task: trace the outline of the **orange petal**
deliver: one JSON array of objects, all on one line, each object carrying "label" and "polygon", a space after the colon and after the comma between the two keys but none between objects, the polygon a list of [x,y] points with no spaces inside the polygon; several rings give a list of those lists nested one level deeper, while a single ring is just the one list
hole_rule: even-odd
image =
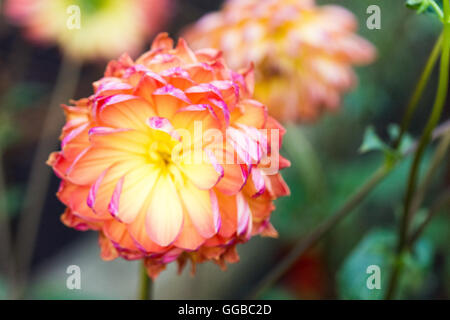
[{"label": "orange petal", "polygon": [[65,158],[73,161],[80,152],[89,146],[89,137],[88,133],[90,128],[89,127],[89,123],[85,123],[72,130],[66,135],[64,137],[61,144],[62,152]]},{"label": "orange petal", "polygon": [[168,249],[160,246],[150,239],[149,235],[146,229],[146,219],[148,208],[149,203],[152,198],[149,197],[143,207],[141,211],[133,222],[127,226],[128,230],[136,245],[141,251],[148,254],[155,253],[159,253]]},{"label": "orange petal", "polygon": [[73,214],[89,221],[95,222],[104,220],[111,219],[108,215],[97,215],[89,208],[87,204],[87,200],[89,192],[89,187],[85,186],[79,186],[66,181],[63,181],[58,191],[57,195],[61,202],[62,202],[71,209]]},{"label": "orange petal", "polygon": [[128,252],[138,252],[138,249],[129,234],[125,224],[117,221],[118,220],[111,219],[105,223],[103,227],[103,231],[108,238],[113,242],[115,246],[119,251],[119,253]]},{"label": "orange petal", "polygon": [[58,177],[63,178],[65,175],[68,169],[71,165],[71,162],[70,162],[63,156],[61,152],[52,152],[49,157],[46,163],[48,165],[52,167],[55,173]]},{"label": "orange petal", "polygon": [[189,47],[185,40],[181,37],[178,41],[177,46],[175,49],[175,53],[182,58],[185,63],[189,64],[196,63],[197,59],[194,53]]},{"label": "orange petal", "polygon": [[139,96],[145,99],[149,103],[153,101],[152,98],[152,93],[157,89],[162,86],[166,84],[165,80],[157,74],[149,71],[147,71],[142,77],[137,85],[135,90],[134,95]]},{"label": "orange petal", "polygon": [[235,110],[240,110],[240,115],[235,120],[235,122],[259,129],[264,127],[267,119],[267,110],[266,106],[254,100],[248,99],[247,100],[241,101],[238,106],[240,107]]},{"label": "orange petal", "polygon": [[94,183],[101,174],[102,172],[115,163],[129,160],[133,160],[131,155],[120,150],[101,148],[94,148],[90,147],[83,151],[72,164],[67,173],[67,179],[72,182],[81,185],[86,185]]},{"label": "orange petal", "polygon": [[236,233],[237,225],[237,208],[236,201],[234,196],[228,196],[219,192],[216,192],[221,218],[221,226],[219,230],[219,235],[223,237],[230,237]]},{"label": "orange petal", "polygon": [[176,88],[172,85],[169,84],[156,90],[152,94],[153,98],[153,102],[157,111],[158,116],[170,119],[175,113],[179,109],[186,106],[191,104],[191,102],[182,90]]},{"label": "orange petal", "polygon": [[172,38],[170,38],[168,33],[166,32],[162,32],[157,35],[153,41],[151,48],[151,50],[171,50],[173,47],[173,42]]},{"label": "orange petal", "polygon": [[267,176],[263,177],[265,178],[267,190],[268,190],[272,197],[276,198],[284,196],[289,196],[290,192],[289,188],[280,174],[274,174],[276,175]]},{"label": "orange petal", "polygon": [[129,172],[131,172],[141,167],[144,164],[140,161],[132,162],[123,162],[113,165],[104,171],[92,185],[90,189],[87,203],[93,210],[97,215],[109,215],[108,207],[115,189],[119,180]]},{"label": "orange petal", "polygon": [[244,165],[238,164],[225,164],[221,166],[223,166],[224,170],[224,175],[222,179],[215,185],[216,189],[228,195],[233,195],[240,191],[246,182],[248,175],[247,170]]},{"label": "orange petal", "polygon": [[67,171],[67,178],[72,182],[83,185],[93,183],[100,175],[106,169],[116,163],[124,162],[133,163],[145,161],[146,154],[149,141],[149,137],[135,130],[129,130],[115,129],[100,127],[95,127],[90,130],[91,146],[78,155],[71,166]]},{"label": "orange petal", "polygon": [[193,224],[201,235],[206,238],[209,238],[216,234],[220,225],[220,216],[218,210],[213,210],[212,201],[209,191],[199,189],[191,183],[187,181],[178,191],[183,202],[191,219]]},{"label": "orange petal", "polygon": [[106,261],[110,261],[118,257],[118,253],[117,251],[114,247],[111,241],[101,232],[100,234],[99,232],[99,245],[101,249],[101,251],[100,255],[102,259]]},{"label": "orange petal", "polygon": [[98,111],[98,119],[107,126],[110,126],[118,128],[123,128],[138,129],[146,131],[147,127],[145,121],[150,117],[155,116],[155,113],[152,107],[147,101],[142,98],[137,96],[120,94],[122,95],[117,95],[107,98]]},{"label": "orange petal", "polygon": [[93,230],[97,230],[101,227],[99,226],[101,225],[87,221],[73,214],[71,210],[67,208],[60,218],[63,224],[64,224],[69,227],[73,228],[79,231],[85,231],[90,229]]},{"label": "orange petal", "polygon": [[174,246],[184,249],[189,250],[196,250],[205,242],[205,238],[201,236],[197,229],[192,222],[192,221],[187,212],[184,212],[184,221],[182,229],[180,234],[176,241],[174,242]]}]

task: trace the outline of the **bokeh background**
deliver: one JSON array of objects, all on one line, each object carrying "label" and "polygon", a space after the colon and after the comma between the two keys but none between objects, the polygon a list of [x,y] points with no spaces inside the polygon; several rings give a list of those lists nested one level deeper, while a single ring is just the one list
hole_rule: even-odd
[{"label": "bokeh background", "polygon": [[[283,171],[283,175],[293,194],[276,202],[277,209],[273,215],[273,223],[281,236],[277,239],[256,238],[237,248],[242,262],[230,266],[225,273],[213,264],[199,265],[196,277],[191,277],[187,269],[178,277],[175,266],[170,266],[155,283],[155,299],[200,299],[245,298],[256,284],[294,244],[342,204],[348,197],[384,160],[381,152],[358,153],[366,128],[371,124],[383,139],[388,140],[388,126],[392,123],[399,123],[410,95],[440,30],[439,22],[429,15],[418,15],[404,6],[404,1],[380,0],[342,0],[337,1],[317,1],[321,4],[336,3],[350,9],[357,17],[360,25],[359,33],[376,45],[378,57],[372,65],[357,69],[359,83],[356,89],[347,94],[339,111],[326,115],[316,123],[288,127],[283,153],[292,161],[292,167]],[[398,166],[350,216],[334,228],[320,244],[308,251],[278,283],[264,294],[265,299],[335,299],[382,298],[387,279],[383,273],[392,253],[388,250],[395,242],[395,234],[411,158]],[[33,157],[61,60],[61,53],[57,47],[37,47],[23,39],[18,28],[10,26],[0,14],[0,148],[6,189],[0,195],[0,203],[6,207],[15,233]],[[64,226],[58,219],[64,208],[55,196],[59,182],[56,176],[52,176],[36,241],[26,298],[35,299],[134,299],[137,293],[138,263],[120,260],[105,262],[100,259],[96,232],[76,232]],[[420,240],[416,254],[408,263],[401,282],[400,298],[446,299],[450,298],[450,261],[449,210],[447,206],[435,217]],[[167,29],[172,36],[178,36],[180,30],[206,13],[220,8],[222,0],[177,0]],[[74,98],[91,95],[91,83],[102,76],[106,62],[83,64],[80,80]],[[409,133],[414,138],[420,133],[428,116],[434,97],[436,81],[431,80]],[[418,215],[423,214],[439,190],[450,184],[449,160],[439,171]],[[367,277],[366,267],[373,264],[381,265],[383,286],[381,290],[368,290],[365,285]],[[66,268],[73,264],[80,266],[82,275],[81,290],[67,290],[66,285]],[[376,3],[381,9],[381,30],[366,29],[367,7]],[[6,273],[4,269],[0,277],[0,298],[6,298]],[[429,164],[432,147],[426,154],[423,169]],[[443,118],[449,119],[448,104]]]}]

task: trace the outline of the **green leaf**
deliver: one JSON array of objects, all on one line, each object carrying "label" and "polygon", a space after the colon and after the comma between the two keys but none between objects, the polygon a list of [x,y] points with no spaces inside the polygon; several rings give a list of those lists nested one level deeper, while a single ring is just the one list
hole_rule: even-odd
[{"label": "green leaf", "polygon": [[[406,152],[407,150],[411,148],[414,143],[414,139],[407,133],[403,135],[401,143],[399,147],[399,151],[402,153]],[[388,125],[388,132],[391,142],[395,142],[398,137],[400,133],[400,126],[397,124],[392,124],[392,123]]]},{"label": "green leaf", "polygon": [[[340,298],[347,299],[381,299],[385,296],[390,276],[396,257],[395,251],[397,235],[392,231],[379,229],[371,232],[364,238],[350,254],[344,262],[337,274],[338,284],[338,291]],[[413,253],[406,254],[402,258],[403,267],[398,286],[397,298],[413,297],[420,292],[425,283],[426,277],[432,263],[433,251],[429,241],[424,240],[420,240],[415,247]],[[367,270],[369,266],[379,266],[381,287],[378,289],[369,289],[367,284],[368,280],[372,273]]]},{"label": "green leaf", "polygon": [[[359,149],[359,153],[366,153],[372,151],[382,151],[388,161],[397,159],[401,157],[401,153],[404,152],[412,146],[413,140],[410,136],[405,134],[402,139],[401,143],[398,150],[393,149],[390,145],[386,144],[377,134],[373,126],[368,126],[365,131],[363,140],[362,144]],[[388,127],[388,132],[391,142],[396,140],[400,133],[400,127],[396,124],[390,124]]]},{"label": "green leaf", "polygon": [[389,146],[384,143],[378,135],[377,135],[373,126],[368,126],[365,131],[363,141],[359,149],[360,154],[361,153],[366,153],[370,151],[381,151],[385,152],[389,150],[390,150]]},{"label": "green leaf", "polygon": [[434,7],[433,9],[433,5],[438,6],[442,11],[443,9],[443,5],[442,0],[407,0],[406,2],[406,6],[414,10],[419,14],[426,12],[436,14],[436,11]]}]

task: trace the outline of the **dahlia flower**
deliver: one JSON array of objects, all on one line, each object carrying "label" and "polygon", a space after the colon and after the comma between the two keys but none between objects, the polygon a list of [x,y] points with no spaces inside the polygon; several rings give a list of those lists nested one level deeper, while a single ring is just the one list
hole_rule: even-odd
[{"label": "dahlia flower", "polygon": [[355,85],[355,76],[351,65],[365,64],[374,60],[375,50],[370,43],[355,34],[357,23],[352,13],[341,7],[333,5],[316,6],[314,0],[228,0],[221,11],[208,14],[191,27],[186,30],[184,36],[193,48],[210,47],[222,50],[226,61],[233,68],[240,68],[251,62],[255,62],[255,76],[256,80],[255,97],[267,105],[271,114],[281,121],[303,121],[314,120],[325,110],[335,110],[340,104],[340,95]]},{"label": "dahlia flower", "polygon": [[100,58],[109,59],[113,58],[124,52],[135,53],[139,52],[149,36],[156,34],[169,16],[171,0],[130,0],[126,1],[120,0],[7,0],[4,6],[5,14],[13,24],[24,27],[25,35],[31,40],[38,43],[50,44],[57,43],[73,59],[87,60]]},{"label": "dahlia flower", "polygon": [[205,49],[193,52],[182,38],[174,49],[172,39],[161,33],[154,41],[150,50],[134,61],[127,54],[109,63],[103,78],[94,83],[94,95],[74,102],[69,106],[63,106],[67,121],[62,130],[61,151],[50,154],[48,163],[62,180],[57,196],[68,207],[62,216],[63,223],[78,230],[98,230],[102,258],[108,260],[120,257],[131,260],[144,259],[149,275],[154,278],[172,261],[177,261],[181,269],[188,260],[193,264],[211,260],[224,268],[226,262],[237,262],[236,245],[247,241],[254,235],[273,236],[278,235],[268,219],[274,209],[273,200],[290,192],[278,171],[290,164],[279,153],[284,128],[269,116],[264,105],[252,99],[252,69],[247,69],[239,73],[228,68],[217,50]]}]

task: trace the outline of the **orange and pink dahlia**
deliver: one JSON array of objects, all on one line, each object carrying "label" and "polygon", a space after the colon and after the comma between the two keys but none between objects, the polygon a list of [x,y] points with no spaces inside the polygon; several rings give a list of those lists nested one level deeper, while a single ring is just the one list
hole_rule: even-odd
[{"label": "orange and pink dahlia", "polygon": [[87,98],[72,102],[72,106],[63,106],[67,120],[62,132],[61,151],[52,153],[48,162],[62,181],[57,195],[67,208],[61,219],[68,226],[80,230],[98,230],[102,259],[144,259],[150,276],[155,278],[170,261],[177,261],[182,268],[189,259],[193,265],[210,260],[225,268],[225,262],[235,262],[239,259],[235,249],[237,244],[247,242],[253,235],[274,236],[278,235],[269,220],[274,207],[272,200],[289,194],[289,190],[278,171],[290,163],[279,154],[284,128],[269,116],[264,105],[252,99],[253,85],[251,68],[239,73],[228,68],[217,50],[205,49],[193,52],[181,38],[175,48],[167,34],[160,34],[155,40],[150,50],[134,61],[127,54],[109,63],[103,78],[94,83],[94,94]]},{"label": "orange and pink dahlia", "polygon": [[50,44],[57,43],[73,59],[86,60],[102,58],[111,59],[125,52],[132,54],[139,52],[149,37],[154,35],[158,32],[168,19],[172,10],[171,6],[172,0],[31,0],[6,0],[4,9],[5,14],[13,24],[23,27],[26,37],[37,43]]},{"label": "orange and pink dahlia", "polygon": [[251,62],[255,62],[255,76],[256,80],[255,97],[267,105],[271,114],[281,121],[313,121],[325,110],[335,110],[340,104],[341,94],[354,86],[356,78],[351,65],[367,64],[374,59],[375,50],[369,42],[355,34],[357,23],[352,13],[337,5],[316,6],[314,0],[228,0],[221,11],[208,14],[186,31],[184,36],[193,48],[212,47],[223,51],[225,59],[231,68],[240,68]]}]

